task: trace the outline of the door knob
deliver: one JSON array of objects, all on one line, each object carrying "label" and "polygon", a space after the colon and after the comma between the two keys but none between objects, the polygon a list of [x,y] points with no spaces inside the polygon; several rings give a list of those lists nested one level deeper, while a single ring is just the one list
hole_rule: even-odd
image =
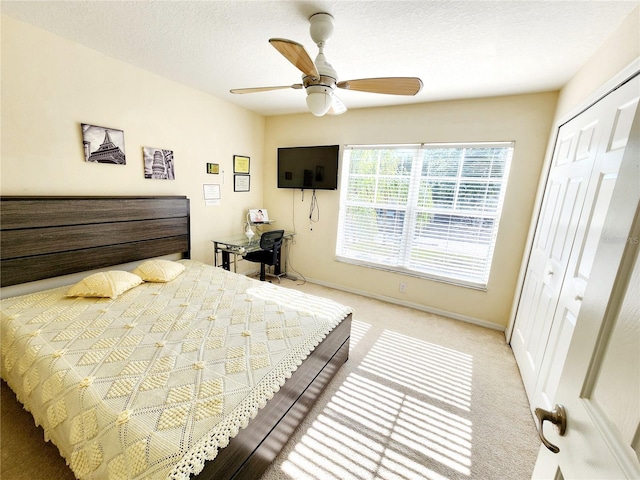
[{"label": "door knob", "polygon": [[558,447],[550,443],[544,436],[543,427],[544,421],[548,420],[555,425],[560,436],[564,435],[566,431],[566,424],[567,420],[566,411],[562,405],[556,404],[554,409],[550,411],[539,408],[535,408],[535,414],[538,420],[538,431],[540,439],[545,446],[553,453],[557,453],[560,451]]}]

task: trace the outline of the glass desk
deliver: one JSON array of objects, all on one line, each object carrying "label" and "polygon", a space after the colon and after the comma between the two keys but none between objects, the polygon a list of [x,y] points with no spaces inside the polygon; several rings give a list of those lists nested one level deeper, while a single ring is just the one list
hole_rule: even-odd
[{"label": "glass desk", "polygon": [[[255,251],[260,249],[260,234],[256,234],[250,241],[244,234],[237,234],[229,236],[211,240],[214,245],[214,266],[220,266],[228,271],[233,263],[233,271],[237,273],[237,266],[238,256],[243,256],[249,252]],[[286,260],[288,256],[289,243],[296,233],[285,231],[283,244],[280,250],[277,264],[274,267],[274,275],[278,277],[286,275]],[[219,263],[219,253],[221,261]],[[283,258],[283,250],[285,253]],[[284,258],[284,262],[280,260]]]}]

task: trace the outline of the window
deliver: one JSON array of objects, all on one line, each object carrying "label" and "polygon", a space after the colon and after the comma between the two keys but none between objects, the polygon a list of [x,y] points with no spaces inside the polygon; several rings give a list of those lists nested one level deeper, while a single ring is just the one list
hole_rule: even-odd
[{"label": "window", "polygon": [[341,196],[336,254],[337,260],[486,289],[514,143],[435,144],[384,146],[346,146],[343,157]]}]

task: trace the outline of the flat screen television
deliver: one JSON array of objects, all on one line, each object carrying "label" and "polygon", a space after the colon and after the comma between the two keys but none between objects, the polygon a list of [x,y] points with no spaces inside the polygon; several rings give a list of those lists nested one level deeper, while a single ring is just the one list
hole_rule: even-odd
[{"label": "flat screen television", "polygon": [[278,180],[277,184],[278,188],[312,189],[321,190],[337,190],[339,148],[338,144],[328,146],[314,146],[279,148],[277,156]]}]

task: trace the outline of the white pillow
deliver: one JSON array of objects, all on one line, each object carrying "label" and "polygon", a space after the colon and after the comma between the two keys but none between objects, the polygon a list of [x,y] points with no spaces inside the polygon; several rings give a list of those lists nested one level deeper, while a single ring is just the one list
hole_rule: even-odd
[{"label": "white pillow", "polygon": [[133,270],[133,273],[141,277],[144,281],[151,282],[168,282],[174,279],[185,270],[185,266],[183,264],[167,260],[158,259],[154,260],[150,260],[145,262]]},{"label": "white pillow", "polygon": [[138,275],[125,271],[108,271],[93,274],[88,276],[70,288],[66,295],[70,297],[106,297],[114,299],[126,291],[144,282]]}]

